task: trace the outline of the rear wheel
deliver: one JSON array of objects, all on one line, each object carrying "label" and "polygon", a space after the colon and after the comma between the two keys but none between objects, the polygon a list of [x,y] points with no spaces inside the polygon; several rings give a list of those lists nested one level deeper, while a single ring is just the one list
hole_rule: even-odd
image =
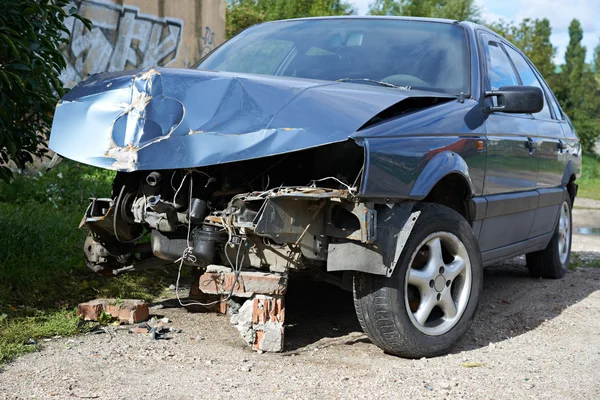
[{"label": "rear wheel", "polygon": [[526,254],[526,261],[530,274],[535,277],[540,277],[552,279],[561,279],[566,273],[570,258],[572,231],[572,210],[570,197],[567,195],[561,206],[560,210],[559,219],[552,238],[547,247],[543,250],[532,253]]},{"label": "rear wheel", "polygon": [[400,356],[414,358],[434,356],[447,353],[469,328],[475,313],[482,285],[482,270],[480,252],[476,239],[468,222],[459,214],[447,207],[435,204],[422,203],[416,206],[421,212],[391,277],[387,277],[360,273],[355,273],[354,284],[355,306],[358,318],[364,331],[375,344],[387,352]]}]

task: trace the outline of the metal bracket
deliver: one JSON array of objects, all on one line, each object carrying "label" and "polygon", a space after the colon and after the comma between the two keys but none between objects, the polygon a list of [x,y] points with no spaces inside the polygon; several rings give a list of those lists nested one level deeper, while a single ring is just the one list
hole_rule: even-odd
[{"label": "metal bracket", "polygon": [[418,218],[422,211],[416,211],[411,213],[410,217],[407,220],[402,228],[397,235],[396,246],[393,258],[386,272],[386,276],[389,277],[392,275],[395,268],[406,243]]}]

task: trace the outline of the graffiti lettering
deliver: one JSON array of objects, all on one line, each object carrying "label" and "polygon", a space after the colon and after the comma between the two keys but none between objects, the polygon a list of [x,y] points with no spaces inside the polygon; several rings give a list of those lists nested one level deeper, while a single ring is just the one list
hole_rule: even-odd
[{"label": "graffiti lettering", "polygon": [[172,18],[163,18],[140,13],[137,7],[113,4],[107,0],[82,0],[73,2],[79,14],[91,20],[94,28],[89,32],[80,21],[72,18],[66,22],[72,36],[70,44],[62,49],[67,61],[67,68],[61,75],[61,79],[66,86],[72,86],[89,74],[108,71],[116,71],[132,68],[139,68],[158,65],[165,66],[177,58],[182,39],[183,21]]},{"label": "graffiti lettering", "polygon": [[208,25],[206,26],[202,35],[199,41],[198,50],[199,48],[200,58],[201,58],[211,52],[215,47],[215,34]]}]

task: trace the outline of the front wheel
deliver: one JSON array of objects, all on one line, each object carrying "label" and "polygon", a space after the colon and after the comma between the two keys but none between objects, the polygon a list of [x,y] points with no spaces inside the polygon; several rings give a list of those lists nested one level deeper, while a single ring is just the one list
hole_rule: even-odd
[{"label": "front wheel", "polygon": [[356,273],[354,279],[354,302],[360,324],[373,343],[389,353],[410,358],[429,357],[447,353],[469,328],[474,316],[482,286],[482,264],[478,243],[468,222],[459,214],[447,207],[435,204],[422,203],[415,206],[421,213],[404,248],[393,274],[390,278],[362,273]]},{"label": "front wheel", "polygon": [[552,238],[546,248],[543,250],[527,254],[526,257],[526,263],[531,276],[553,279],[560,279],[566,274],[570,258],[572,231],[572,207],[570,197],[567,195],[560,208],[559,218]]}]

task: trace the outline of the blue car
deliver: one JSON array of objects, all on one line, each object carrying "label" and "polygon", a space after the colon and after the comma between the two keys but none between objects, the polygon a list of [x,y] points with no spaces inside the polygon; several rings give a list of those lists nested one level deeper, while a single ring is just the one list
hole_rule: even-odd
[{"label": "blue car", "polygon": [[[514,45],[481,25],[449,20],[389,17],[328,17],[269,22],[249,28],[214,50],[190,69],[156,68],[92,75],[71,90],[57,106],[49,145],[57,154],[90,165],[118,171],[110,198],[92,199],[82,224],[90,231],[84,248],[87,265],[106,275],[166,265],[191,265],[201,274],[199,291],[225,301],[264,294],[282,300],[288,280],[304,274],[352,290],[359,322],[372,342],[390,354],[413,358],[446,354],[470,327],[480,297],[484,267],[525,253],[531,275],[554,279],[566,274],[570,254],[572,227],[571,211],[581,170],[581,147],[570,119],[562,111],[552,91],[531,62]],[[254,285],[259,278],[278,286]]]}]

